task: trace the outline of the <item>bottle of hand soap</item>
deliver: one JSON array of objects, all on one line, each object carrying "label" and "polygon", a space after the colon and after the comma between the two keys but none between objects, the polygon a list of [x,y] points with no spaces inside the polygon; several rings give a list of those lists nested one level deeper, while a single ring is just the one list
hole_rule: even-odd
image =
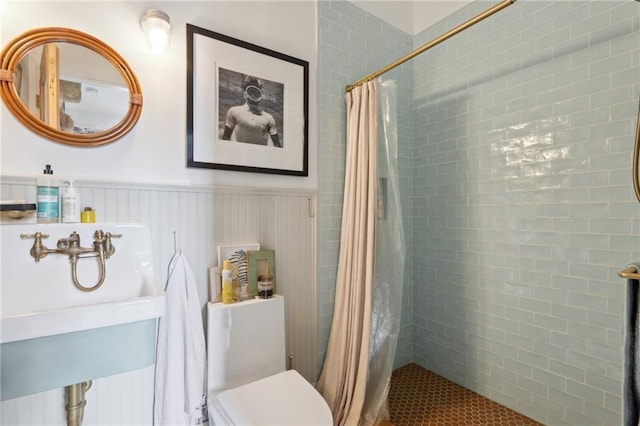
[{"label": "bottle of hand soap", "polygon": [[38,223],[59,223],[59,186],[57,178],[53,176],[53,171],[48,163],[42,175],[38,176],[37,181],[37,219]]},{"label": "bottle of hand soap", "polygon": [[76,190],[73,180],[64,181],[68,186],[66,190],[62,195],[62,222],[69,223],[76,223],[80,222],[80,199],[79,195]]}]

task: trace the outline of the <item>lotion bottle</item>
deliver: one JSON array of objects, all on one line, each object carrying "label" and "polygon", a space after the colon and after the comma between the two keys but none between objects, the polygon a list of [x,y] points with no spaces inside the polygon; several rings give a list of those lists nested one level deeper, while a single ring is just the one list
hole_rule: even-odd
[{"label": "lotion bottle", "polygon": [[73,180],[68,180],[63,182],[68,185],[66,191],[61,195],[62,201],[62,222],[67,223],[76,223],[80,222],[80,199],[79,195],[76,190]]},{"label": "lotion bottle", "polygon": [[232,266],[230,260],[224,260],[223,264],[222,277],[222,300],[224,304],[229,304],[233,302],[233,295],[232,272]]},{"label": "lotion bottle", "polygon": [[53,176],[53,171],[48,163],[42,175],[38,176],[37,181],[37,219],[38,223],[59,223],[59,186],[57,178]]}]

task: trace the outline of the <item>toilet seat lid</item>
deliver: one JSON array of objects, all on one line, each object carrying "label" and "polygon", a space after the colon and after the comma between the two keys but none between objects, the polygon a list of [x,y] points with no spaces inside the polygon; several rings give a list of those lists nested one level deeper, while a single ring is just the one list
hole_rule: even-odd
[{"label": "toilet seat lid", "polygon": [[297,426],[308,425],[320,425],[333,426],[333,421],[331,412],[327,404],[320,394],[298,373],[294,370],[290,370],[232,389],[219,393],[215,399],[214,406],[234,425],[293,425]]}]

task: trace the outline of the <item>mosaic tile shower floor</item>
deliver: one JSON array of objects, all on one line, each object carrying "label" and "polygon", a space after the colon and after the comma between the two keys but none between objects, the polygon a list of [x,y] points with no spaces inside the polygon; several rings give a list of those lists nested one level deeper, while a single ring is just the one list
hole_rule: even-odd
[{"label": "mosaic tile shower floor", "polygon": [[541,426],[541,424],[450,381],[415,364],[409,364],[395,370],[392,376],[389,397],[389,404],[391,421],[394,426],[417,426],[421,425],[456,426]]}]

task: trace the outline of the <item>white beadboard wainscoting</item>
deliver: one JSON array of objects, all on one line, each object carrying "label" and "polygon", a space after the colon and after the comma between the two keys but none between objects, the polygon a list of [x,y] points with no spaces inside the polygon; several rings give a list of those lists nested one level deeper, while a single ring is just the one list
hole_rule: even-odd
[{"label": "white beadboard wainscoting", "polygon": [[[274,249],[276,254],[276,290],[286,298],[287,354],[293,356],[292,366],[313,383],[317,378],[316,226],[316,195],[313,191],[177,185],[131,182],[78,180],[74,182],[80,194],[82,207],[89,206],[96,210],[96,227],[102,222],[141,223],[149,226],[152,240],[155,272],[165,283],[168,264],[175,250],[181,250],[188,260],[198,282],[198,289],[205,319],[208,294],[208,268],[217,265],[217,246],[258,242],[263,249]],[[87,401],[85,419],[86,424],[151,424],[153,393],[153,367],[97,380],[86,395]],[[64,406],[64,389],[59,389],[2,402],[0,406],[0,424],[25,425],[66,425]],[[35,203],[36,195],[35,176],[15,176],[1,175],[1,200],[24,200]],[[50,247],[61,236],[52,236],[44,243]],[[11,232],[11,225],[1,225],[0,232]]]}]

